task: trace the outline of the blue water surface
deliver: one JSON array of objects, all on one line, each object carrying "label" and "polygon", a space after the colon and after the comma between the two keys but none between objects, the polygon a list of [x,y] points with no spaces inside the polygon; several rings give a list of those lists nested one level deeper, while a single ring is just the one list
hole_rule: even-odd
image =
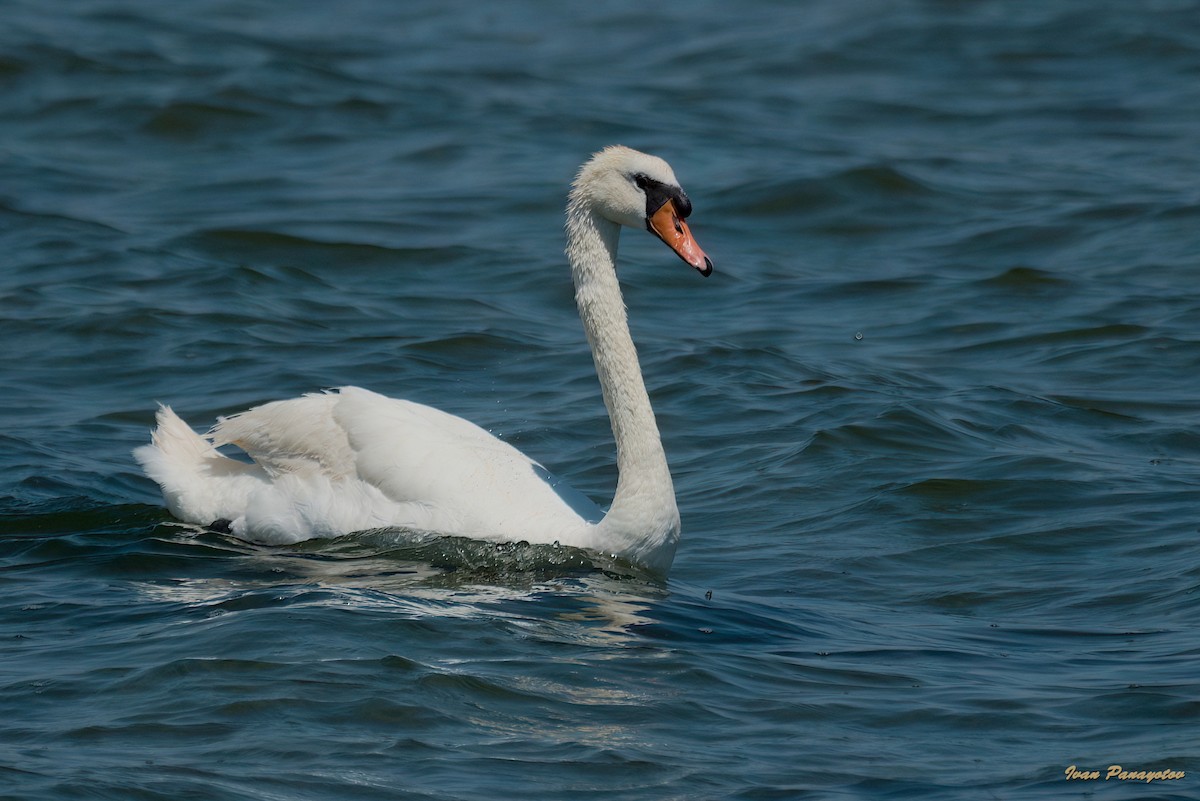
[{"label": "blue water surface", "polygon": [[[1200,2],[903,2],[440,3],[82,0],[69,4],[8,0],[0,39],[0,796],[22,801],[97,799],[928,799],[1195,798],[1200,796],[1200,522],[1196,513],[1200,468]],[[618,142],[668,158],[695,205],[691,228],[717,267],[705,281],[645,234],[625,234],[620,272],[642,363],[674,474],[684,533],[668,580],[597,553],[384,531],[270,549],[176,523],[129,454],[147,439],[157,401],[169,403],[197,428],[257,403],[350,383],[457,412],[515,444],[603,506],[616,483],[612,441],[562,255],[562,205],[575,169],[595,149]],[[1185,774],[1153,782],[1104,778],[1109,766]],[[1102,778],[1067,779],[1070,765]]]}]

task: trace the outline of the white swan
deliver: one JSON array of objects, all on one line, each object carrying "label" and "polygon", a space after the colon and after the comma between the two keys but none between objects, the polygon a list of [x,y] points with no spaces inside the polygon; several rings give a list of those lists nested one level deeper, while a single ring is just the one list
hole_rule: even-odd
[{"label": "white swan", "polygon": [[[548,473],[541,465],[467,420],[429,407],[351,387],[266,404],[219,421],[204,438],[196,434],[168,406],[160,406],[152,442],[133,451],[148,476],[160,485],[169,511],[182,521],[223,527],[238,537],[271,545],[376,528],[398,527],[491,540],[560,543],[619,555],[665,574],[673,559],[681,527],[671,477],[628,327],[615,267],[620,225],[649,229],[705,277],[713,265],[693,240],[685,221],[692,207],[666,161],[618,145],[599,152],[581,167],[569,196],[566,219],[567,249],[579,312],[593,355],[615,439],[619,475],[615,495],[607,513]],[[238,446],[253,459],[253,464],[226,457],[215,449],[228,443]]]}]

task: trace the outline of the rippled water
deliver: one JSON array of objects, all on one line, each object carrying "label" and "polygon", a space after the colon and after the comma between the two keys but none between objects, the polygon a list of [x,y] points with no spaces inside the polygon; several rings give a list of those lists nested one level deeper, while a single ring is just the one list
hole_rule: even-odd
[{"label": "rippled water", "polygon": [[[1197,797],[1198,717],[1200,290],[1200,3],[1016,2],[568,4],[151,2],[86,0],[63,6],[12,0],[0,28],[0,415],[0,796],[16,799],[656,799]],[[174,523],[128,453],[146,439],[156,401],[169,402],[197,427],[255,403],[351,382],[459,412],[513,442],[601,501],[615,482],[610,435],[562,259],[561,208],[574,168],[593,150],[618,141],[668,158],[694,201],[693,230],[718,270],[705,282],[647,236],[626,233],[621,265],[635,336],[674,470],[685,532],[668,582],[590,553],[388,533],[262,548]],[[1151,784],[1065,779],[1065,768],[1185,771],[1185,778]]]}]

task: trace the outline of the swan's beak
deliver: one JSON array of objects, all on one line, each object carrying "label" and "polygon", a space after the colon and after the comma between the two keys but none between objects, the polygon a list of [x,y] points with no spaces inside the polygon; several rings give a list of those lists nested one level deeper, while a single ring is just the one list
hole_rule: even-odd
[{"label": "swan's beak", "polygon": [[663,241],[684,261],[699,271],[701,275],[707,277],[712,273],[713,265],[711,261],[694,241],[689,228],[683,218],[678,214],[674,200],[668,199],[647,221],[648,228]]}]

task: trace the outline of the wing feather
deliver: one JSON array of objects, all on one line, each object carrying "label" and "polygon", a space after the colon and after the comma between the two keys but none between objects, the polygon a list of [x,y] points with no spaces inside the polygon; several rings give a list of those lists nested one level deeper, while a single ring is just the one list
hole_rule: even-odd
[{"label": "wing feather", "polygon": [[237,445],[276,480],[286,476],[326,479],[342,487],[357,485],[373,488],[402,510],[416,503],[439,530],[473,536],[531,536],[539,530],[565,531],[600,517],[595,505],[551,475],[544,467],[472,422],[423,404],[388,397],[357,387],[344,387],[333,391],[264,404],[237,415],[221,418],[209,435],[215,446]]},{"label": "wing feather", "polygon": [[[558,482],[540,464],[478,426],[462,418],[422,404],[389,398],[360,388],[342,387],[333,415],[347,435],[349,445],[356,455],[358,476],[398,502],[421,501],[443,510],[453,510],[463,531],[478,530],[489,534],[527,531],[540,525],[559,525],[552,520],[580,521],[580,512],[567,496],[573,492],[593,513],[597,508],[578,493],[554,485]],[[544,519],[532,520],[529,512],[535,508]]]},{"label": "wing feather", "polygon": [[208,435],[215,446],[236,445],[273,476],[288,474],[306,475],[321,474],[336,479],[355,475],[354,456],[345,433],[334,419],[332,411],[339,397],[331,393],[314,393],[293,399],[267,403],[236,415],[220,418]]}]

